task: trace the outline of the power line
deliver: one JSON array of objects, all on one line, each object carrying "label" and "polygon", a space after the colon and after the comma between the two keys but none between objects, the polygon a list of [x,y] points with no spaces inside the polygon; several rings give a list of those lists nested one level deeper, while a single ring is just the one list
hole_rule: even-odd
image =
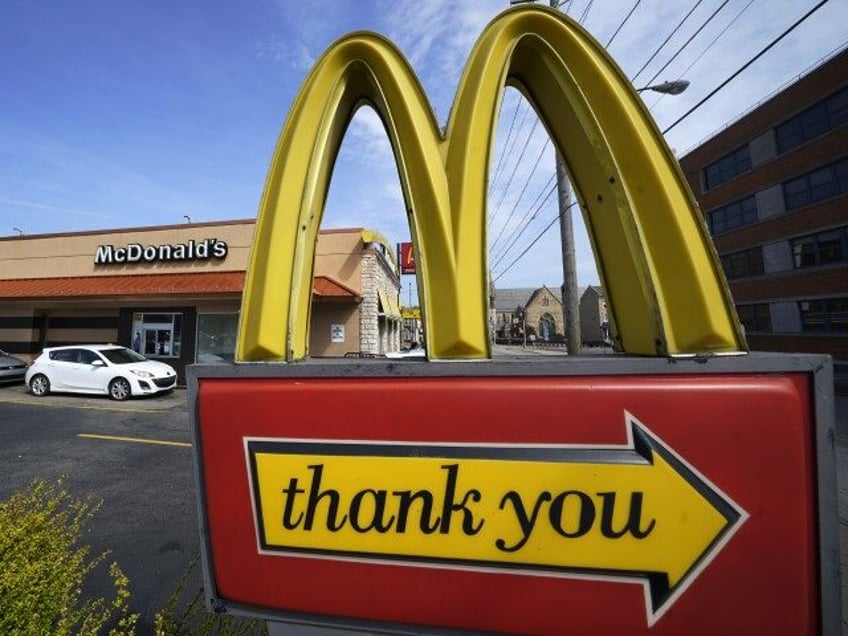
[{"label": "power line", "polygon": [[500,154],[495,171],[489,186],[489,191],[491,192],[495,183],[499,177],[503,164],[504,157],[507,155],[505,148],[509,145],[518,111],[517,105],[513,110],[513,114],[508,131],[506,139],[504,143],[504,151]]},{"label": "power line", "polygon": [[822,0],[800,18],[752,58],[718,86],[674,122],[662,132],[666,134],[699,108],[755,62],[818,10],[831,0]]},{"label": "power line", "polygon": [[609,48],[615,38],[632,15],[641,2],[641,0],[637,0],[633,6],[623,20],[619,25],[607,43],[606,42],[605,48]]},{"label": "power line", "polygon": [[[558,210],[557,214],[534,239],[503,271],[494,278],[493,282],[496,282],[505,274],[525,255],[529,252],[529,251],[542,237],[555,223],[557,223],[560,217],[560,213]],[[566,209],[569,209],[577,203],[573,202],[568,205]]]},{"label": "power line", "polygon": [[650,57],[632,79],[631,81],[635,83],[637,79],[641,74],[653,60],[688,19],[697,8],[704,0],[697,0],[694,5],[662,43]]},{"label": "power line", "polygon": [[651,86],[658,77],[680,54],[716,16],[724,7],[728,4],[729,0],[724,0],[720,6],[716,9],[670,58],[654,75],[651,79],[644,83]]},{"label": "power line", "polygon": [[509,190],[518,168],[529,145],[529,142],[532,137],[539,122],[536,118],[525,143],[516,161],[513,169],[502,192],[499,200],[492,215],[492,221],[498,212]]},{"label": "power line", "polygon": [[593,4],[594,0],[589,0],[589,1],[581,16],[579,20],[579,24],[583,25]]},{"label": "power line", "polygon": [[[508,156],[512,156],[518,137],[526,119],[531,109],[528,104],[515,135],[511,146],[503,149],[502,157]],[[508,188],[508,183],[500,187],[500,195],[499,200],[489,218],[488,226],[491,227],[493,223]],[[515,106],[514,113],[517,113],[523,101],[519,99]],[[494,190],[495,181],[493,180],[491,191]],[[504,169],[506,165],[504,162]]]},{"label": "power line", "polygon": [[[554,181],[556,177],[556,173],[554,171],[546,184],[539,192],[535,200],[530,206],[519,224],[507,240],[508,244],[497,254],[492,253],[491,260],[495,261],[491,268],[495,269],[506,256],[529,227],[531,222],[536,218],[544,206],[556,190],[556,185]],[[542,200],[543,193],[545,196]]]},{"label": "power line", "polygon": [[550,138],[548,136],[538,156],[530,173],[525,181],[524,185],[508,217],[502,226],[497,238],[492,242],[492,249],[494,249],[510,222],[514,215],[534,174],[536,173],[540,162],[550,142]]},{"label": "power line", "polygon": [[[696,58],[682,72],[678,74],[678,77],[686,77],[690,71],[703,57],[726,33],[741,16],[756,0],[750,0],[724,28]],[[655,106],[668,95],[666,94],[659,94],[657,98],[650,107],[652,108]]]}]

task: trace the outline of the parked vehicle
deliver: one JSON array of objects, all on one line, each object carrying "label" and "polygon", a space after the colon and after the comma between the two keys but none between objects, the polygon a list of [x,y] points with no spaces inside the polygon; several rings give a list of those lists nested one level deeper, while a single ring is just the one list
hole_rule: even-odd
[{"label": "parked vehicle", "polygon": [[9,354],[4,351],[0,350],[0,384],[19,382],[24,380],[27,367],[26,363],[21,359]]},{"label": "parked vehicle", "polygon": [[402,359],[410,358],[415,359],[426,360],[426,350],[423,348],[416,347],[395,352],[389,352],[385,353],[385,358]]},{"label": "parked vehicle", "polygon": [[34,360],[26,372],[26,384],[32,394],[39,397],[54,391],[59,392],[93,394],[105,394],[115,400],[124,400],[133,396],[148,395],[170,391],[176,386],[177,372],[168,364],[150,360],[130,349],[114,345],[80,345],[47,348]]}]

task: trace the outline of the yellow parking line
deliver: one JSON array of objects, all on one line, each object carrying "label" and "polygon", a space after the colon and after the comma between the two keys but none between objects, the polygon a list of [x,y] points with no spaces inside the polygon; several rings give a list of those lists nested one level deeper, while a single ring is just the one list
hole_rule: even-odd
[{"label": "yellow parking line", "polygon": [[98,439],[110,441],[117,441],[163,445],[183,447],[191,447],[193,444],[186,442],[179,442],[158,440],[139,438],[90,434],[78,434],[79,437],[91,439]]},{"label": "yellow parking line", "polygon": [[[117,412],[127,412],[134,409],[127,408],[79,404],[67,403],[48,403],[35,398],[24,400],[4,397],[0,399],[0,403],[10,403],[31,406],[37,406],[49,408],[77,409],[84,410],[95,410]],[[172,410],[173,407],[169,408],[160,408],[135,409],[134,412],[139,413],[166,413]]]}]

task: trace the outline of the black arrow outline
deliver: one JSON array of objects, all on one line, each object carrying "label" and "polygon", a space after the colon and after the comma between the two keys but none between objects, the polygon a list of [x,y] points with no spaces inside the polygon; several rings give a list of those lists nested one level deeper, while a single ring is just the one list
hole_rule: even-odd
[{"label": "black arrow outline", "polygon": [[[627,441],[622,445],[582,445],[467,443],[453,444],[395,440],[345,440],[286,438],[243,438],[258,550],[260,554],[437,568],[501,572],[516,574],[639,583],[643,585],[648,626],[655,624],[711,562],[750,516],[725,493],[672,449],[631,413],[624,410]],[[553,566],[525,563],[415,556],[411,555],[308,548],[268,544],[262,522],[262,507],[258,489],[258,477],[255,454],[267,453],[357,457],[383,457],[451,459],[486,459],[572,463],[633,464],[654,465],[653,455],[657,454],[725,519],[725,524],[701,554],[689,567],[675,586],[670,586],[667,572]]]}]

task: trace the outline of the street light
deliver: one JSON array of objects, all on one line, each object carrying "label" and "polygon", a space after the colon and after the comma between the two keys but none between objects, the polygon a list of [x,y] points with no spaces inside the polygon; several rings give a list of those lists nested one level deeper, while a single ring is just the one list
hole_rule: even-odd
[{"label": "street light", "polygon": [[681,80],[666,81],[660,84],[647,86],[636,89],[637,94],[638,93],[649,90],[660,93],[672,95],[677,95],[685,91],[689,87],[690,83],[688,80]]}]

